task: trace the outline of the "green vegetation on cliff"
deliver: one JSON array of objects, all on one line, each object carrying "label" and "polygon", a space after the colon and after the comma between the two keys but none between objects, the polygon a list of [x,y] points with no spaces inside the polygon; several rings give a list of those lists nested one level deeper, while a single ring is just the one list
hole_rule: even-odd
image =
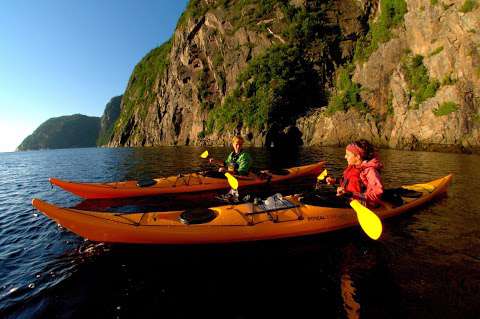
[{"label": "green vegetation on cliff", "polygon": [[445,102],[439,105],[439,107],[433,110],[434,115],[438,116],[442,116],[447,115],[458,110],[458,106],[455,102],[449,101],[447,102]]},{"label": "green vegetation on cliff", "polygon": [[205,14],[209,9],[213,7],[213,5],[208,4],[208,5],[203,2],[205,1],[199,0],[190,0],[186,8],[180,17],[177,23],[177,28],[184,26],[184,25],[189,19],[196,20]]},{"label": "green vegetation on cliff", "polygon": [[18,146],[18,150],[22,151],[26,150],[49,149],[87,147],[95,147],[100,127],[100,118],[96,117],[91,117],[79,114],[74,115],[51,118],[43,123],[29,136]]},{"label": "green vegetation on cliff", "polygon": [[339,111],[346,111],[350,108],[353,107],[363,113],[368,112],[368,108],[365,103],[361,99],[360,94],[361,90],[360,86],[351,80],[351,74],[353,71],[353,65],[351,64],[347,66],[338,70],[337,74],[336,87],[335,85],[336,90],[335,94],[330,97],[328,105],[326,109],[326,114],[331,115]]},{"label": "green vegetation on cliff", "polygon": [[273,45],[262,54],[249,61],[247,68],[237,77],[235,89],[226,98],[223,104],[215,106],[208,114],[206,129],[207,133],[246,126],[259,129],[263,129],[274,122],[287,126],[293,119],[311,106],[314,100],[318,101],[323,93],[319,86],[319,77],[314,68],[313,56],[317,54],[321,56],[326,47],[322,41],[322,30],[324,26],[323,13],[321,8],[309,10],[292,6],[288,1],[250,1],[223,1],[225,7],[235,7],[230,12],[234,13],[233,25],[247,27],[261,31],[267,26],[258,22],[275,16],[276,9],[280,11],[284,18],[276,23],[275,32],[279,34],[286,43]]},{"label": "green vegetation on cliff", "polygon": [[459,10],[460,12],[465,13],[471,12],[473,10],[477,7],[477,1],[475,0],[465,0],[465,2],[464,2]]},{"label": "green vegetation on cliff", "polygon": [[113,133],[114,125],[120,114],[120,107],[123,96],[117,96],[112,98],[106,106],[103,114],[100,120],[101,122],[99,135],[97,141],[97,146],[106,145],[111,138]]},{"label": "green vegetation on cliff", "polygon": [[241,73],[237,80],[237,85],[232,94],[227,97],[222,105],[213,109],[208,115],[207,129],[209,133],[215,130],[232,129],[243,126],[262,129],[273,120],[279,123],[287,124],[291,121],[292,117],[305,111],[315,98],[318,98],[318,79],[310,64],[303,58],[302,49],[293,45],[275,45],[262,54],[251,61],[245,71]]},{"label": "green vegetation on cliff", "polygon": [[358,61],[365,61],[374,51],[378,49],[379,44],[386,42],[392,37],[391,29],[403,22],[405,13],[407,12],[407,6],[405,0],[383,0],[379,2],[381,6],[380,11],[380,16],[374,21],[370,23],[370,29],[366,36],[362,37],[357,40],[354,60]]},{"label": "green vegetation on cliff", "polygon": [[[321,19],[324,15],[319,3],[308,9],[292,5],[291,1],[285,0],[250,0],[234,1],[222,0],[222,7],[230,13],[229,18],[233,25],[233,33],[242,26],[252,30],[268,32],[267,27],[269,24],[271,29],[276,33],[278,32],[287,42],[307,43],[319,36],[319,33],[324,23]],[[271,25],[267,22],[274,19],[275,23]],[[278,16],[284,16],[280,20]]]},{"label": "green vegetation on cliff", "polygon": [[155,87],[161,80],[169,64],[169,55],[172,45],[171,39],[149,52],[135,67],[129,81],[128,87],[123,98],[123,107],[119,117],[115,125],[115,130],[123,128],[132,116],[135,109],[140,108],[140,116],[145,117],[148,106],[155,100]]},{"label": "green vegetation on cliff", "polygon": [[475,125],[480,125],[480,113],[479,115],[478,113],[474,115],[473,118],[473,123],[477,124]]},{"label": "green vegetation on cliff", "polygon": [[[290,32],[296,32],[311,33],[316,31],[311,28],[312,22],[315,12],[309,12],[308,11],[290,4],[291,1],[285,0],[243,0],[239,1],[235,0],[222,0],[207,2],[200,0],[191,0],[177,23],[177,28],[184,26],[189,19],[197,21],[209,11],[216,8],[221,10],[226,14],[226,18],[233,27],[230,33],[236,32],[239,28],[244,27],[251,30],[262,31],[266,31],[267,23],[258,23],[264,20],[272,18],[276,19],[276,24],[275,28],[282,30],[282,35],[292,38],[298,36]],[[280,12],[287,19],[283,22],[278,20],[277,12]],[[303,24],[303,28],[296,28],[293,24],[298,23]]]},{"label": "green vegetation on cliff", "polygon": [[438,54],[443,51],[444,47],[442,46],[439,47],[430,53],[428,56],[431,57],[437,54]]},{"label": "green vegetation on cliff", "polygon": [[408,55],[403,59],[402,64],[402,69],[405,74],[408,85],[415,102],[414,106],[417,107],[422,103],[431,97],[435,96],[436,92],[440,86],[439,80],[434,79],[430,79],[427,69],[423,63],[423,56],[419,55],[412,56]]}]

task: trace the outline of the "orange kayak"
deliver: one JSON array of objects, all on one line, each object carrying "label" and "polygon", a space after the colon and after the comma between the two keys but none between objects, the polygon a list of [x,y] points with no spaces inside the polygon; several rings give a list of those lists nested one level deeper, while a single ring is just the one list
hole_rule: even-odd
[{"label": "orange kayak", "polygon": [[[332,208],[312,205],[300,202],[296,197],[288,196],[275,201],[274,207],[250,203],[235,205],[228,205],[206,209],[202,212],[182,211],[135,213],[105,213],[58,207],[34,198],[32,204],[35,208],[64,227],[80,236],[93,241],[120,243],[179,244],[225,243],[274,239],[322,233],[360,225],[352,208]],[[388,205],[373,211],[382,219],[402,214],[430,201],[436,196],[445,192],[452,178],[452,174],[425,184],[418,184],[401,187],[413,191],[419,196],[413,197],[402,197],[402,203],[395,207]]]},{"label": "orange kayak", "polygon": [[[138,186],[138,181],[130,181],[107,183],[85,183],[66,181],[54,178],[50,178],[50,183],[59,187],[80,197],[87,199],[99,199],[136,197],[145,196],[153,196],[165,194],[175,194],[221,190],[230,188],[226,178],[216,178],[204,176],[198,173],[191,173],[189,174],[159,178],[152,180],[152,185],[148,186]],[[242,188],[270,183],[275,183],[302,177],[318,175],[324,167],[325,162],[318,162],[318,163],[297,167],[287,169],[280,175],[273,172],[269,178],[261,178],[251,173],[249,176],[241,177],[237,177],[240,189]]]}]

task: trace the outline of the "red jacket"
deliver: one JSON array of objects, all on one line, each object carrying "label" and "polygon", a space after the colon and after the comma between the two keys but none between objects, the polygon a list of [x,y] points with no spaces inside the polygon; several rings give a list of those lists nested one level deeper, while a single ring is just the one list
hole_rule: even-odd
[{"label": "red jacket", "polygon": [[343,173],[343,177],[340,181],[340,186],[344,188],[346,192],[357,193],[358,193],[362,192],[360,176],[361,170],[360,166],[353,165],[349,165],[344,171]]},{"label": "red jacket", "polygon": [[352,198],[360,201],[363,205],[367,205],[373,207],[381,203],[381,197],[383,193],[383,185],[381,181],[381,177],[379,172],[383,167],[382,163],[380,162],[378,158],[373,158],[372,160],[363,162],[359,165],[348,166],[344,171],[343,178],[340,183],[340,186],[344,187],[346,192],[352,192]]}]

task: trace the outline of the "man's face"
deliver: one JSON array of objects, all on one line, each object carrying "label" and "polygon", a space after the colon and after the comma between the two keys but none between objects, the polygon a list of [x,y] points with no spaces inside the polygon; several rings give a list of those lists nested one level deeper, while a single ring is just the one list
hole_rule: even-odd
[{"label": "man's face", "polygon": [[242,143],[239,141],[234,141],[232,145],[235,152],[235,153],[239,153],[242,147]]}]

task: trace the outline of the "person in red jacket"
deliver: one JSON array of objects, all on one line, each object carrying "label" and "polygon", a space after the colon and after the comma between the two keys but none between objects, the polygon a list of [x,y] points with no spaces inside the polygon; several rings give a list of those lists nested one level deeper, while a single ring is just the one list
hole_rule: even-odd
[{"label": "person in red jacket", "polygon": [[348,165],[343,174],[343,178],[337,180],[331,177],[326,177],[326,182],[331,185],[338,184],[337,191],[337,196],[340,196],[359,200],[364,205],[375,207],[381,204],[381,197],[384,190],[380,175],[380,171],[383,166],[374,150],[372,145],[367,140],[360,140],[352,143],[346,147],[345,156]]}]

